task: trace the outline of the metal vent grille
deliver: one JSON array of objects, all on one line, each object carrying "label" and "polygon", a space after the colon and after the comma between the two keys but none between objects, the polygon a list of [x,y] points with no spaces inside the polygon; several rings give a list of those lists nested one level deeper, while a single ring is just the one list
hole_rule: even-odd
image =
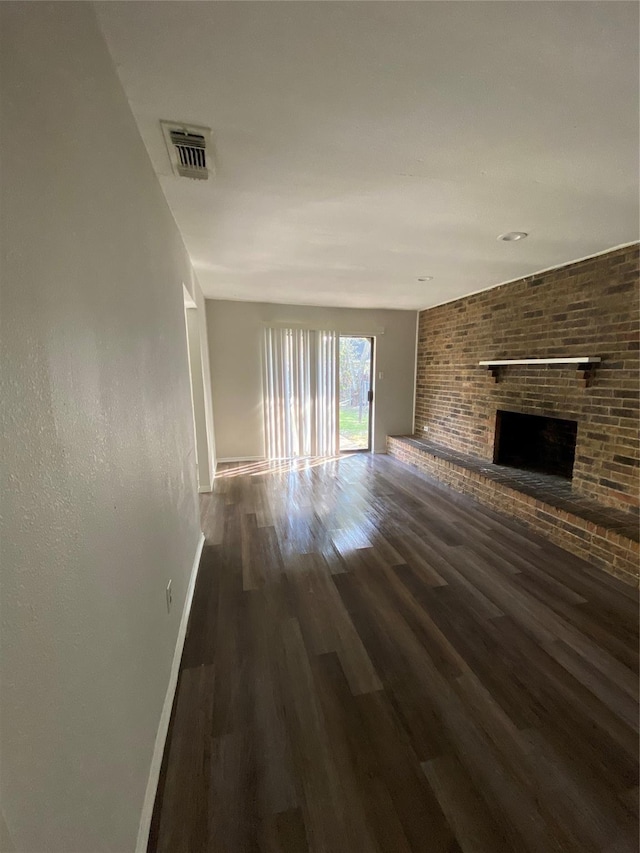
[{"label": "metal vent grille", "polygon": [[195,179],[205,180],[214,172],[212,160],[208,148],[210,140],[210,128],[186,125],[176,122],[160,121],[173,171],[177,176]]},{"label": "metal vent grille", "polygon": [[178,171],[183,177],[200,178],[207,178],[206,143],[203,135],[173,130],[169,133],[171,141],[175,147],[178,158]]}]

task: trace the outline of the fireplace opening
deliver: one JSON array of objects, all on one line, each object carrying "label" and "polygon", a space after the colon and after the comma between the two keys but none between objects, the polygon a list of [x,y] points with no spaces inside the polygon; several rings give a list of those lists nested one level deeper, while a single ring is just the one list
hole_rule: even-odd
[{"label": "fireplace opening", "polygon": [[494,450],[494,463],[526,470],[551,474],[571,479],[574,465],[577,428],[577,421],[498,410],[496,414],[496,426]]}]

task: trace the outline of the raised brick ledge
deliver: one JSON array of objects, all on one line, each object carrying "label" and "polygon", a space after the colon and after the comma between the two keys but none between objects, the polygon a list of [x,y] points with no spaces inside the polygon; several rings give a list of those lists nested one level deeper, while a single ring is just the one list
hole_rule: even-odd
[{"label": "raised brick ledge", "polygon": [[505,466],[499,466],[474,456],[463,454],[413,436],[387,436],[387,453],[399,460],[413,466],[452,488],[518,520],[563,548],[633,585],[638,586],[639,566],[638,521],[631,515],[601,505],[590,499],[573,495],[568,480],[525,472],[517,472]]}]

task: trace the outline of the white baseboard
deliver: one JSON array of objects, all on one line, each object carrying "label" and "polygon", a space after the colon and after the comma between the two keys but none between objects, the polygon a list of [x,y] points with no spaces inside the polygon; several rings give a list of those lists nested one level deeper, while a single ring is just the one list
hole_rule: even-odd
[{"label": "white baseboard", "polygon": [[218,464],[224,463],[241,462],[266,461],[266,457],[262,456],[252,456],[246,457],[231,457],[221,458],[217,460]]},{"label": "white baseboard", "polygon": [[205,538],[202,532],[197,547],[188,586],[173,657],[168,686],[157,731],[148,780],[141,816],[136,846],[136,853],[146,853],[160,772],[179,672],[180,665],[189,616]]}]

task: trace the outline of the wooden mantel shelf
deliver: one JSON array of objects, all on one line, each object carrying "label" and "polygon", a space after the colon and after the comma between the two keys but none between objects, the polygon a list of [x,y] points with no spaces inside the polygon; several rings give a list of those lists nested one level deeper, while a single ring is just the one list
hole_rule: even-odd
[{"label": "wooden mantel shelf", "polygon": [[584,357],[539,358],[529,359],[489,360],[479,362],[479,366],[485,366],[524,365],[532,364],[533,365],[556,364],[565,363],[586,364],[601,363],[601,357]]},{"label": "wooden mantel shelf", "polygon": [[514,365],[537,365],[541,366],[553,364],[576,364],[579,376],[584,387],[588,387],[592,378],[594,366],[601,362],[601,358],[593,356],[577,357],[540,358],[524,359],[490,360],[484,360],[479,362],[479,366],[486,367],[491,373],[495,382],[499,381],[500,368],[505,366]]}]

